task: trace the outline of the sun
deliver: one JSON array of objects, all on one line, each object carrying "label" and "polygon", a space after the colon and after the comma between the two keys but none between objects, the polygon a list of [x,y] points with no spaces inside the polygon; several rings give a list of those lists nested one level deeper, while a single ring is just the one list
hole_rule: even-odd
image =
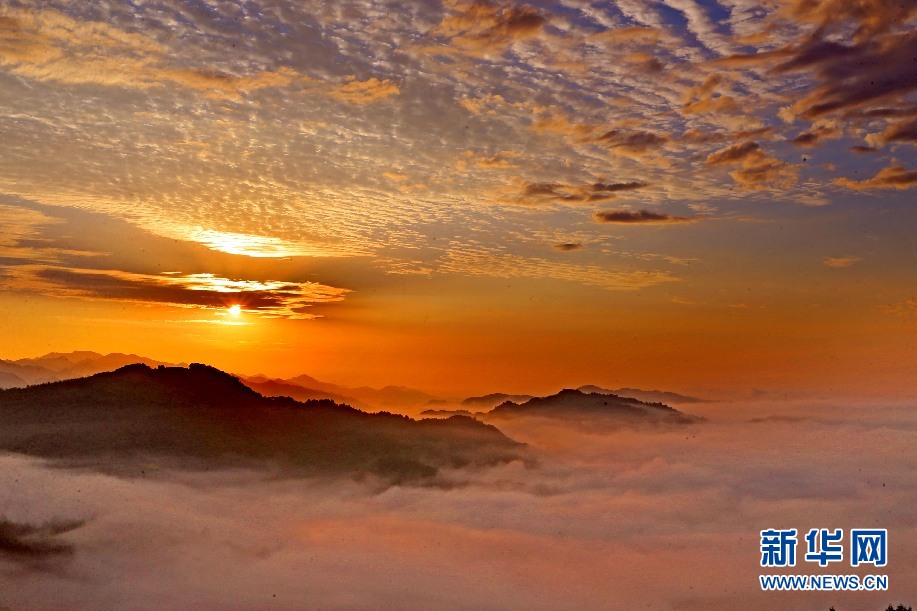
[{"label": "sun", "polygon": [[234,317],[236,317],[240,316],[241,312],[241,306],[237,304],[233,305],[228,308],[228,313]]}]

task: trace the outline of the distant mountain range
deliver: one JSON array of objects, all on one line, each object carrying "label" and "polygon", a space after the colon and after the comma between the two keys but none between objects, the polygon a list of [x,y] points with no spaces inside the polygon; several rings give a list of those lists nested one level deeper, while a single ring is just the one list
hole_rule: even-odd
[{"label": "distant mountain range", "polygon": [[[430,395],[402,387],[377,389],[340,387],[304,375],[285,381],[256,376],[244,380],[206,365],[172,366],[134,355],[81,352],[2,362],[2,379],[29,383],[29,387],[0,390],[0,449],[107,471],[134,473],[145,468],[175,466],[196,468],[269,462],[306,474],[345,474],[374,473],[392,482],[415,481],[434,476],[440,468],[495,464],[527,457],[527,450],[491,424],[530,418],[548,418],[566,424],[600,430],[627,425],[682,425],[703,420],[664,405],[608,393],[568,389],[547,397],[496,394],[470,398],[465,405],[486,404],[511,396],[519,402],[505,400],[488,411],[432,409],[422,413],[436,418],[418,420],[385,412],[367,414],[362,398],[391,402],[430,402]],[[141,362],[79,378],[40,382],[41,378],[68,377],[126,361]]]},{"label": "distant mountain range", "polygon": [[472,412],[467,410],[457,409],[427,409],[420,413],[421,416],[434,417],[447,417],[457,415],[472,417],[476,417],[484,414],[487,412]]},{"label": "distant mountain range", "polygon": [[113,353],[105,355],[90,351],[76,351],[68,353],[52,352],[40,357],[14,360],[0,360],[0,388],[12,388],[82,377],[117,369],[126,365],[140,363],[153,367],[171,364],[132,354]]},{"label": "distant mountain range", "polygon": [[[368,387],[349,387],[321,381],[309,375],[301,375],[287,379],[272,378],[262,375],[250,376],[236,375],[248,387],[267,397],[288,397],[301,401],[325,399],[344,404],[366,411],[390,410],[411,412],[423,407],[431,408],[455,402],[441,399],[419,390],[401,386],[387,386],[380,389]],[[0,360],[0,388],[13,388],[36,384],[77,378],[117,369],[126,365],[139,363],[154,367],[161,365],[170,367],[186,365],[163,362],[133,354],[114,353],[105,355],[90,351],[77,351],[68,353],[53,352],[40,357],[14,360]],[[670,392],[629,388],[610,389],[589,385],[577,389],[586,394],[596,393],[634,399],[651,403],[658,402],[677,405],[696,403],[706,400]],[[520,405],[537,397],[525,394],[492,393],[486,395],[469,397],[459,402],[465,409],[450,412],[465,415],[476,411],[483,412],[509,401]],[[429,409],[421,415],[441,415],[441,409]]]},{"label": "distant mountain range", "polygon": [[289,398],[266,398],[248,387],[235,377],[206,365],[193,364],[186,368],[137,364],[88,377],[0,391],[0,449],[56,460],[64,464],[137,474],[145,467],[179,466],[195,468],[267,462],[307,474],[345,474],[374,473],[393,482],[420,480],[433,476],[440,468],[495,464],[524,457],[524,446],[509,439],[494,427],[464,416],[419,421],[388,413],[371,414],[326,400],[300,402]]},{"label": "distant mountain range", "polygon": [[511,394],[501,393],[493,393],[486,395],[467,398],[461,401],[461,405],[471,407],[476,407],[484,409],[491,409],[502,403],[509,401],[516,403],[522,403],[535,397],[531,395]]},{"label": "distant mountain range", "polygon": [[[654,390],[645,390],[630,388],[608,389],[592,385],[586,385],[576,389],[585,394],[590,394],[594,393],[634,399],[649,403],[686,404],[706,402],[706,400],[670,392]],[[465,398],[460,404],[470,408],[491,409],[507,401],[521,404],[536,398],[534,395],[521,394],[492,393],[487,395]]]},{"label": "distant mountain range", "polygon": [[414,408],[426,405],[437,398],[418,390],[401,386],[388,386],[378,389],[367,387],[349,387],[320,381],[306,374],[287,379],[273,379],[260,375],[250,377],[240,376],[244,383],[269,396],[282,396],[291,391],[301,393],[296,388],[305,390],[316,398],[326,398],[347,403],[356,407],[361,406],[367,409],[395,409]]},{"label": "distant mountain range", "polygon": [[608,389],[592,385],[578,387],[578,390],[584,393],[595,393],[622,397],[636,399],[640,401],[652,403],[659,402],[669,404],[684,404],[709,402],[709,400],[679,394],[672,392],[653,390],[645,390],[630,388]]},{"label": "distant mountain range", "polygon": [[251,389],[266,397],[290,397],[298,401],[319,400],[328,400],[348,405],[366,411],[374,411],[374,408],[353,397],[306,387],[278,380],[264,378],[264,381],[256,381],[264,377],[252,378],[240,377],[240,380]]},{"label": "distant mountain range", "polygon": [[624,425],[690,424],[704,421],[705,419],[686,414],[659,402],[648,402],[607,393],[587,392],[577,389],[565,389],[556,394],[544,397],[534,397],[518,403],[506,401],[490,410],[470,413],[466,410],[426,410],[420,415],[436,417],[460,415],[469,415],[486,422],[499,422],[511,419],[548,418],[570,424],[602,429]]}]

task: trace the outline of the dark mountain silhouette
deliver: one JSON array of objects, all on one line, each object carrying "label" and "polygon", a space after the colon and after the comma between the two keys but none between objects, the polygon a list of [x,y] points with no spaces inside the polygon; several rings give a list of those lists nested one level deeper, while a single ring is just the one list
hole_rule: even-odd
[{"label": "dark mountain silhouette", "polygon": [[592,428],[625,425],[688,424],[703,421],[703,419],[683,413],[661,403],[649,403],[616,395],[595,393],[584,393],[579,390],[565,389],[554,395],[534,398],[521,404],[506,402],[479,417],[486,421],[491,422],[515,418],[538,417],[555,419]]},{"label": "dark mountain silhouette", "polygon": [[[240,377],[245,383],[265,396],[288,396],[301,401],[327,399],[365,410],[395,409],[416,408],[426,405],[437,398],[418,390],[401,386],[387,386],[380,389],[368,387],[349,387],[321,381],[308,375],[302,375],[286,380],[272,378],[262,375]],[[185,367],[185,363],[169,363],[133,354],[110,353],[105,355],[91,351],[75,351],[67,353],[52,352],[40,357],[14,360],[0,360],[0,388],[11,388],[77,378],[114,370],[129,364],[141,363],[150,366]]]},{"label": "dark mountain silhouette", "polygon": [[699,403],[708,402],[708,400],[679,394],[673,392],[654,390],[644,390],[632,388],[607,389],[592,385],[578,387],[578,390],[584,393],[597,393],[635,399],[645,402],[653,403],[654,402],[681,404]]},{"label": "dark mountain silhouette", "polygon": [[[614,395],[618,397],[636,399],[640,401],[649,403],[682,404],[705,402],[703,399],[682,395],[672,392],[653,390],[645,390],[630,388],[608,389],[593,385],[586,385],[576,389],[585,394],[597,393],[604,395]],[[488,410],[507,402],[522,404],[536,397],[532,395],[522,394],[510,394],[497,392],[481,396],[469,397],[462,401],[460,405]],[[458,413],[462,410],[458,410],[454,413]]]},{"label": "dark mountain silhouette", "polygon": [[474,407],[485,409],[491,409],[505,402],[509,401],[515,403],[523,403],[533,398],[533,395],[512,394],[500,393],[493,393],[482,396],[470,397],[465,399],[460,403],[465,406]]},{"label": "dark mountain silhouette", "polygon": [[417,480],[434,475],[439,468],[495,464],[521,457],[524,447],[506,437],[496,428],[461,415],[441,420],[416,420],[388,413],[370,414],[326,400],[299,402],[289,398],[266,398],[244,385],[239,379],[207,365],[151,368],[140,363],[90,377],[0,391],[0,449],[57,460],[63,464],[131,474],[155,465],[203,468],[253,462],[270,462],[307,474],[377,473],[391,481]]}]

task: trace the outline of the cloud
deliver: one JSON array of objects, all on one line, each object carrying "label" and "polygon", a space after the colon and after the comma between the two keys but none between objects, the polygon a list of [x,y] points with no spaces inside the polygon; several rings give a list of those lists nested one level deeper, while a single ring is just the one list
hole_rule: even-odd
[{"label": "cloud", "polygon": [[4,518],[0,518],[0,556],[22,561],[31,561],[73,554],[73,545],[59,540],[59,536],[81,527],[84,521],[53,521],[38,525],[14,522]]},{"label": "cloud", "polygon": [[629,181],[631,182],[615,183],[602,183],[602,182],[591,185],[592,189],[597,192],[606,192],[611,193],[641,189],[649,186],[649,183],[638,181]]},{"label": "cloud", "polygon": [[117,270],[81,269],[34,265],[23,265],[9,269],[7,277],[0,281],[8,290],[24,291],[54,296],[118,301],[136,303],[153,303],[169,306],[224,310],[232,305],[239,304],[244,312],[274,317],[298,319],[315,318],[308,311],[312,304],[342,301],[348,290],[310,282],[257,281],[219,277],[209,273],[188,274],[166,273],[157,275],[135,273]]},{"label": "cloud", "polygon": [[501,94],[489,93],[478,97],[463,97],[457,100],[458,105],[473,115],[480,116],[499,116],[503,110],[507,108],[526,109],[530,106],[523,102],[509,103]]},{"label": "cloud", "polygon": [[579,250],[583,249],[583,243],[566,242],[564,243],[557,243],[552,245],[552,248],[558,251],[563,252],[567,252],[572,251]]},{"label": "cloud", "polygon": [[445,40],[452,50],[463,53],[487,55],[494,54],[501,54],[515,42],[529,39],[537,36],[549,20],[533,6],[509,4],[500,5],[485,1],[475,2],[465,2],[452,0],[446,3],[452,10],[432,32],[434,36]]},{"label": "cloud", "polygon": [[308,78],[287,67],[280,67],[275,70],[257,70],[247,74],[234,74],[213,68],[183,67],[169,60],[169,49],[150,36],[137,32],[129,32],[103,22],[79,20],[53,10],[32,11],[5,9],[0,19],[0,65],[21,76],[40,81],[50,81],[71,85],[94,85],[117,86],[145,89],[156,86],[175,84],[203,93],[209,97],[230,99],[258,89],[282,87],[295,81],[308,82]]},{"label": "cloud", "polygon": [[[868,106],[878,102],[896,104],[903,102],[906,94],[917,88],[912,75],[912,59],[917,46],[917,36],[906,24],[917,11],[911,4],[870,0],[864,3],[836,0],[815,3],[799,0],[790,4],[788,14],[818,24],[818,28],[797,43],[784,47],[778,54],[787,59],[772,69],[778,74],[811,70],[820,82],[785,111],[785,118],[800,116],[810,119],[843,110],[849,118],[868,110]],[[837,35],[850,23],[855,27],[851,42],[839,42]]]},{"label": "cloud", "polygon": [[873,177],[865,180],[857,181],[844,177],[835,180],[836,184],[855,190],[884,189],[891,189],[904,190],[917,186],[917,170],[909,170],[899,166],[891,166],[881,170]]},{"label": "cloud", "polygon": [[63,224],[62,220],[48,215],[36,210],[0,204],[0,262],[4,259],[30,261],[39,261],[49,263],[59,261],[62,256],[94,256],[97,252],[62,248],[55,244],[44,235],[44,231],[48,226]]},{"label": "cloud", "polygon": [[[284,88],[294,84],[315,86],[313,79],[287,66],[280,66],[273,69],[245,69],[240,73],[231,72],[226,68],[181,66],[172,50],[152,37],[136,32],[130,32],[102,22],[80,20],[52,10],[22,11],[8,9],[6,16],[0,15],[0,64],[15,73],[32,79],[72,85],[94,85],[117,86],[145,89],[159,86],[178,85],[216,99],[239,99],[245,94],[263,89]],[[365,105],[383,101],[399,93],[401,89],[391,80],[372,77],[362,82],[352,77],[347,83],[326,89],[327,96],[356,105]]]},{"label": "cloud", "polygon": [[[861,137],[865,130],[874,131],[877,124],[886,123],[888,140],[895,138],[896,126],[887,124],[896,117],[902,117],[900,141],[909,142],[907,122],[913,120],[915,113],[911,97],[917,86],[913,76],[913,58],[917,48],[917,39],[912,26],[917,10],[912,3],[880,0],[819,0],[780,0],[774,13],[758,24],[758,36],[744,42],[757,47],[753,52],[719,58],[710,63],[720,68],[748,70],[774,82],[787,82],[787,76],[796,83],[791,96],[773,88],[770,98],[753,96],[739,103],[744,108],[760,108],[762,112],[776,100],[786,100],[777,115],[789,125],[800,119],[815,123],[827,120],[836,122],[828,133],[817,125],[791,138],[794,143],[801,146],[817,146],[826,137],[849,135]],[[873,135],[869,145],[880,146],[883,142],[883,134]]]},{"label": "cloud", "polygon": [[795,19],[816,25],[826,34],[841,28],[845,22],[852,22],[856,27],[852,36],[853,40],[859,42],[872,40],[876,36],[886,33],[896,27],[906,23],[917,10],[914,6],[906,2],[890,2],[883,0],[822,0],[818,2],[807,0],[790,0],[782,3],[781,12]]},{"label": "cloud", "polygon": [[537,117],[530,125],[531,131],[543,135],[560,135],[573,145],[592,145],[607,149],[612,155],[639,160],[647,160],[653,158],[670,140],[668,133],[636,128],[629,125],[612,125],[597,123],[584,123],[571,118],[561,111],[546,112],[543,108],[533,109]]},{"label": "cloud", "polygon": [[709,154],[706,159],[705,164],[709,166],[740,165],[739,168],[729,173],[732,178],[746,189],[768,189],[785,188],[795,182],[798,169],[776,158],[765,154],[758,143],[753,141],[738,143]]},{"label": "cloud", "polygon": [[718,91],[718,87],[726,82],[721,74],[711,74],[699,85],[689,88],[685,93],[682,111],[686,115],[711,113],[718,114],[741,114],[741,110],[735,97]]},{"label": "cloud", "polygon": [[456,163],[456,168],[463,172],[468,170],[469,163],[478,169],[492,171],[510,169],[516,167],[516,161],[521,155],[511,150],[507,150],[499,151],[489,155],[485,154],[478,155],[473,151],[469,150],[462,153]]},{"label": "cloud", "polygon": [[[530,444],[540,455],[537,466],[515,462],[496,468],[444,470],[437,487],[384,486],[377,480],[294,478],[272,469],[148,469],[144,475],[116,477],[56,467],[16,454],[0,455],[0,485],[7,493],[6,510],[17,524],[43,524],[53,515],[88,522],[67,536],[74,552],[57,574],[26,565],[0,572],[0,590],[10,607],[141,607],[174,608],[192,598],[199,607],[300,607],[303,599],[320,608],[439,608],[445,606],[485,608],[570,609],[643,608],[730,610],[773,607],[774,593],[760,591],[759,534],[763,523],[801,529],[828,525],[846,529],[865,523],[886,527],[897,559],[888,563],[889,592],[857,592],[857,605],[881,610],[893,599],[907,599],[917,540],[910,508],[917,478],[904,464],[890,468],[888,455],[909,451],[915,423],[910,405],[762,402],[696,405],[712,421],[689,430],[594,433],[543,423],[511,422],[511,435]],[[837,604],[838,592],[781,592],[781,608],[825,608]],[[825,573],[799,560],[798,572]]]},{"label": "cloud", "polygon": [[835,129],[820,127],[799,134],[790,141],[797,146],[809,148],[815,147],[823,142],[827,139],[838,136],[839,132]]},{"label": "cloud", "polygon": [[601,129],[600,125],[580,123],[575,122],[563,114],[557,112],[541,115],[531,123],[530,128],[533,132],[543,135],[560,135],[574,143],[586,143],[594,141],[596,131]]},{"label": "cloud", "polygon": [[843,256],[841,257],[829,257],[824,259],[824,264],[829,267],[834,268],[843,268],[851,266],[860,261],[862,258],[855,256]]},{"label": "cloud", "polygon": [[638,156],[658,149],[668,141],[668,135],[641,130],[617,129],[611,129],[596,137],[594,142],[608,147],[613,151],[628,156]]},{"label": "cloud", "polygon": [[878,152],[879,149],[875,147],[859,145],[852,145],[848,150],[857,154],[869,154]]},{"label": "cloud", "polygon": [[867,142],[874,146],[881,146],[891,142],[902,142],[912,144],[917,144],[917,117],[913,117],[893,124],[881,134],[871,135],[867,137]]},{"label": "cloud", "polygon": [[[63,4],[1,8],[0,58],[12,101],[3,126],[5,152],[0,190],[52,204],[102,210],[174,239],[198,239],[208,247],[253,256],[378,255],[387,248],[435,247],[390,264],[390,270],[434,269],[444,231],[500,233],[503,216],[489,207],[505,203],[540,206],[638,200],[634,208],[717,201],[724,214],[741,198],[790,200],[836,197],[828,179],[798,165],[804,185],[792,191],[797,174],[788,140],[819,149],[818,160],[849,168],[843,147],[873,136],[895,146],[908,143],[914,103],[896,93],[811,116],[806,112],[835,95],[826,88],[843,81],[843,95],[872,90],[868,80],[900,63],[914,42],[905,34],[911,9],[894,16],[878,5],[867,15],[850,4],[836,7],[836,20],[827,19],[823,4],[729,2],[726,11],[698,2],[648,3],[412,2],[393,13],[380,5],[307,2],[265,5],[263,12],[232,3]],[[709,166],[702,162],[724,148],[748,142],[760,149],[744,164]],[[592,188],[605,175],[622,184],[653,184],[633,193]],[[564,234],[576,231],[575,215],[551,216]],[[553,192],[509,185],[510,174],[531,185],[555,185]],[[733,65],[708,61],[737,51],[748,54]],[[517,222],[530,230],[542,223],[540,211]],[[846,138],[833,142],[818,127],[831,124]],[[462,172],[453,171],[456,158],[473,149]],[[822,95],[797,108],[792,105],[817,89]],[[805,121],[783,124],[775,113],[786,105],[786,117]],[[92,98],[98,103],[76,106],[67,100]],[[410,180],[384,180],[388,169]],[[221,270],[220,277],[253,277]],[[559,234],[541,247],[567,240]]]},{"label": "cloud", "polygon": [[339,100],[358,105],[366,105],[384,101],[400,93],[400,88],[395,83],[388,79],[381,80],[374,77],[363,81],[353,80],[329,91],[329,95]]},{"label": "cloud", "polygon": [[[269,275],[277,266],[264,267],[261,258],[301,254],[296,245],[257,236],[200,231],[194,241],[184,242],[157,237],[129,224],[99,214],[64,210],[13,199],[16,205],[0,205],[0,285],[4,290],[52,296],[222,310],[236,303],[249,313],[267,317],[312,318],[311,305],[342,301],[350,290],[300,280],[306,272],[288,269],[284,279],[272,279]],[[191,272],[176,271],[190,266]]]},{"label": "cloud", "polygon": [[474,159],[475,167],[482,169],[507,169],[515,167],[515,163],[511,160],[518,156],[509,151],[504,151],[493,156]]},{"label": "cloud", "polygon": [[535,278],[544,278],[578,283],[610,290],[636,290],[679,280],[677,276],[664,271],[628,270],[613,271],[600,266],[558,262],[536,257],[529,257],[499,252],[489,252],[482,249],[463,246],[457,246],[450,249],[439,268],[441,272],[446,272],[506,278],[522,277]]},{"label": "cloud", "polygon": [[685,223],[695,222],[697,219],[686,217],[680,217],[643,210],[638,211],[622,210],[609,210],[595,213],[593,216],[596,221],[601,223],[622,224],[662,224]]},{"label": "cloud", "polygon": [[613,183],[605,182],[597,182],[575,185],[551,182],[532,182],[516,179],[508,191],[509,197],[502,200],[508,203],[524,205],[544,205],[560,203],[578,204],[607,201],[615,198],[617,193],[638,190],[650,186],[648,182],[634,181]]},{"label": "cloud", "polygon": [[213,250],[225,253],[260,258],[277,258],[299,256],[319,257],[326,256],[346,256],[346,254],[318,246],[311,246],[285,240],[278,238],[198,228],[194,228],[188,232],[188,238]]},{"label": "cloud", "polygon": [[729,132],[720,130],[714,131],[709,131],[693,128],[686,130],[682,135],[680,140],[693,145],[729,142],[733,142],[740,143],[750,138],[768,138],[772,136],[774,131],[771,127],[764,126]]},{"label": "cloud", "polygon": [[743,167],[730,173],[734,180],[745,188],[754,190],[761,189],[768,189],[787,188],[795,182],[797,174],[797,169],[778,159],[761,155],[759,159],[752,163],[743,164]]},{"label": "cloud", "polygon": [[730,164],[742,161],[751,156],[758,154],[761,150],[760,146],[757,142],[747,141],[748,142],[739,143],[732,145],[708,155],[705,163],[708,165],[719,165]]}]

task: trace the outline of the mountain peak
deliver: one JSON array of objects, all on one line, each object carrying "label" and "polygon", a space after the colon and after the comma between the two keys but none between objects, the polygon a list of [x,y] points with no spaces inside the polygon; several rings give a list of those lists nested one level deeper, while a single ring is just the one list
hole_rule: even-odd
[{"label": "mountain peak", "polygon": [[90,377],[71,381],[75,383],[96,380],[102,383],[141,382],[154,389],[167,393],[170,399],[205,406],[216,406],[248,404],[263,397],[245,385],[236,377],[217,368],[201,363],[192,363],[185,367],[159,365],[154,368],[144,363],[135,363],[123,366],[113,371],[96,374]]},{"label": "mountain peak", "polygon": [[683,424],[700,421],[701,419],[685,414],[661,403],[650,403],[630,398],[610,394],[592,393],[585,393],[578,389],[564,389],[555,394],[544,397],[537,397],[520,404],[507,401],[483,415],[484,419],[496,419],[532,416],[566,420],[578,425],[595,426],[650,423]]}]

